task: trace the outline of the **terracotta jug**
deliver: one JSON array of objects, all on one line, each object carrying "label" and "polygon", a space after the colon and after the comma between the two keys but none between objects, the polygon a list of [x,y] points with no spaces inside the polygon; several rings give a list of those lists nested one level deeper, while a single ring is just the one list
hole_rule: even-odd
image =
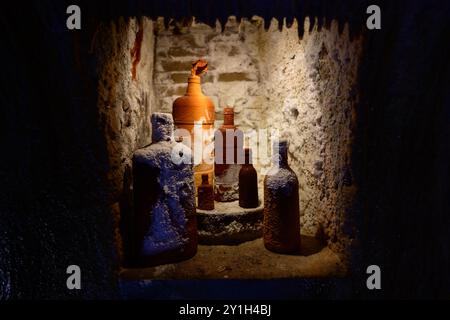
[{"label": "terracotta jug", "polygon": [[[201,88],[201,80],[200,75],[207,71],[208,63],[204,60],[197,60],[192,65],[191,74],[188,79],[188,84],[186,94],[174,100],[172,112],[176,129],[185,129],[189,131],[191,135],[191,147],[194,153],[194,127],[200,127],[198,131],[203,133],[199,140],[201,141],[203,149],[208,143],[212,142],[215,117],[215,108],[211,99],[203,94]],[[194,167],[194,176],[196,187],[200,186],[202,179],[202,174],[208,174],[209,183],[214,184],[214,162],[213,149],[211,153],[206,155],[193,154],[197,158]],[[205,161],[202,156],[207,156],[209,161]]]}]

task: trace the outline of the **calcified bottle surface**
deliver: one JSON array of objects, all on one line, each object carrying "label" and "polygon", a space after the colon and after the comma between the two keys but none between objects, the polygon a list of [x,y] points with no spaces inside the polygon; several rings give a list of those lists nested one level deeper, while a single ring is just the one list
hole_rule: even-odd
[{"label": "calcified bottle surface", "polygon": [[291,254],[299,253],[300,249],[300,222],[299,199],[299,185],[297,177],[288,164],[288,140],[282,140],[274,145],[274,153],[273,166],[268,173],[264,181],[264,225],[263,232],[264,244],[267,249],[273,252]]},{"label": "calcified bottle surface", "polygon": [[177,154],[184,157],[191,157],[191,149],[181,144],[177,144],[173,138],[173,120],[171,114],[161,113],[156,113],[151,116],[152,130],[152,144],[135,152],[133,158],[133,184],[135,215],[133,228],[134,244],[134,264],[141,266],[149,266],[174,262],[190,258],[195,255],[197,248],[197,230],[194,181],[192,164],[186,164],[180,161],[174,161],[172,151],[177,145]]}]

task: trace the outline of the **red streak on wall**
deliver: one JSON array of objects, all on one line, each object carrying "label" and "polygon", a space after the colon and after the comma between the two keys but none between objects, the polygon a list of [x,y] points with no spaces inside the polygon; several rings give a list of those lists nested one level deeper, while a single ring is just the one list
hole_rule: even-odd
[{"label": "red streak on wall", "polygon": [[132,75],[132,79],[136,81],[136,69],[138,64],[139,64],[141,57],[141,47],[143,39],[143,24],[141,20],[139,24],[139,29],[137,33],[136,32],[136,36],[133,48],[130,51],[131,56],[132,60],[132,71],[131,69]]}]

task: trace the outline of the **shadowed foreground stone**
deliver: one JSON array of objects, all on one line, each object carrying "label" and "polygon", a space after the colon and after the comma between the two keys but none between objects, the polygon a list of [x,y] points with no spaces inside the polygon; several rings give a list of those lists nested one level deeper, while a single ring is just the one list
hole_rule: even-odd
[{"label": "shadowed foreground stone", "polygon": [[197,255],[193,258],[184,262],[143,269],[123,269],[120,277],[125,280],[148,279],[264,279],[291,278],[299,278],[344,277],[347,272],[345,265],[336,254],[327,247],[322,247],[319,241],[312,237],[302,236],[302,242],[303,246],[301,255],[283,255],[274,253],[265,249],[262,239],[246,242],[237,246],[199,246]]}]

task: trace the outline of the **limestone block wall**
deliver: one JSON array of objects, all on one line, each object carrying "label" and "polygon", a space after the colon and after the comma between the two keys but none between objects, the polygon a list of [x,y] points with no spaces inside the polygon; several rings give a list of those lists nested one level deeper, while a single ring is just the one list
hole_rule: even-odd
[{"label": "limestone block wall", "polygon": [[179,96],[185,93],[192,62],[200,58],[206,59],[209,63],[209,71],[203,78],[202,88],[205,95],[210,96],[216,107],[216,127],[220,126],[223,119],[223,107],[229,105],[234,106],[236,114],[236,124],[243,129],[257,128],[262,120],[260,111],[262,95],[260,88],[261,80],[260,76],[259,41],[261,20],[257,19],[240,23],[234,17],[230,17],[224,28],[223,32],[219,22],[214,29],[205,24],[192,21],[171,23],[169,28],[165,28],[162,19],[158,19],[155,31],[156,37],[154,85],[156,96],[156,106],[160,112],[171,112],[173,101]]}]

